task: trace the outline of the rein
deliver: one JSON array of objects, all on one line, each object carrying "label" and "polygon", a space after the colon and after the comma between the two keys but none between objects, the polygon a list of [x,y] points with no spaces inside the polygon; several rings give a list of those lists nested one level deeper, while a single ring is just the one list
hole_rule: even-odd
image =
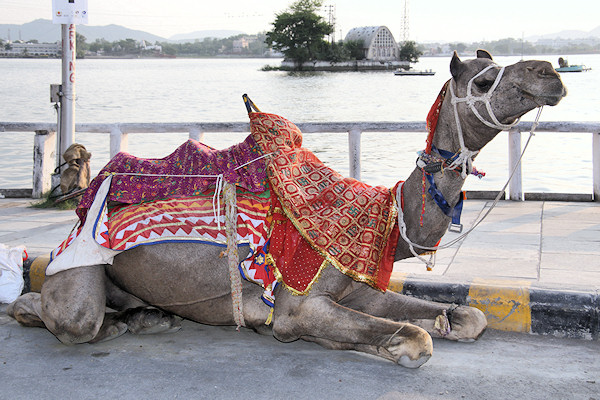
[{"label": "rein", "polygon": [[[473,171],[472,160],[480,151],[470,151],[464,144],[463,132],[457,108],[458,103],[465,102],[477,118],[487,126],[501,130],[507,130],[515,126],[520,121],[520,117],[511,124],[503,124],[498,121],[491,108],[490,99],[493,92],[497,87],[506,67],[501,68],[490,90],[482,96],[472,96],[472,84],[475,79],[496,65],[492,64],[485,68],[468,81],[467,88],[467,96],[462,98],[456,96],[451,83],[452,79],[446,82],[428,114],[427,123],[428,136],[426,148],[417,161],[417,166],[423,170],[424,175],[430,183],[429,193],[444,213],[453,219],[448,229],[459,233],[463,230],[459,221],[464,195],[461,195],[456,206],[452,209],[445,200],[442,193],[436,188],[432,173],[439,172],[448,161],[452,162],[446,168],[457,171],[460,166],[461,178],[466,179],[467,175]],[[469,229],[454,239],[443,245],[437,245],[432,247],[419,245],[409,239],[406,232],[407,227],[404,221],[403,204],[403,181],[398,185],[396,191],[396,201],[398,212],[398,222],[400,234],[403,239],[408,245],[412,255],[425,263],[428,271],[432,270],[435,263],[435,252],[439,249],[449,248],[466,237],[486,218],[501,198],[520,164],[525,152],[538,125],[543,107],[540,105],[528,139],[506,183],[486,213],[473,223]],[[436,149],[433,145],[433,139],[444,97],[448,88],[449,88],[461,149],[459,153],[449,157],[450,152]],[[476,109],[475,104],[481,100],[485,105],[492,122],[485,120]],[[432,149],[446,159],[432,163],[425,161],[432,159],[431,153]],[[432,252],[429,261],[417,253],[415,248]],[[458,231],[452,227],[460,227]]]}]

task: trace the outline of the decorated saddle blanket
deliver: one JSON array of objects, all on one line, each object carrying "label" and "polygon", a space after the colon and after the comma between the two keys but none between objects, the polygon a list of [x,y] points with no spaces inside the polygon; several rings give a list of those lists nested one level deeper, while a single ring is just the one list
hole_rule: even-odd
[{"label": "decorated saddle blanket", "polygon": [[[175,241],[199,242],[225,246],[224,205],[219,203],[218,177],[237,187],[237,244],[250,246],[250,256],[238,266],[243,276],[265,288],[264,300],[269,304],[273,302],[272,292],[279,281],[296,294],[306,294],[328,263],[355,279],[385,292],[390,279],[398,234],[394,196],[388,188],[370,186],[351,178],[346,178],[325,165],[309,150],[302,148],[302,133],[292,122],[273,114],[250,113],[251,135],[243,142],[224,151],[217,151],[192,140],[187,142],[166,158],[153,160],[140,159],[120,152],[92,182],[77,209],[81,226],[52,253],[52,260],[58,259],[78,237],[85,224],[94,224],[92,229],[95,242],[101,247],[114,252],[102,257],[112,262],[111,256],[139,245]],[[101,200],[95,196],[108,176],[113,180],[105,185]],[[86,218],[91,207],[95,210],[92,218]],[[103,202],[100,207],[92,207],[96,202]],[[91,259],[87,265],[98,264]]]},{"label": "decorated saddle blanket", "polygon": [[272,190],[280,202],[284,214],[312,250],[344,273],[359,281],[365,282],[377,289],[385,291],[389,282],[393,266],[393,259],[399,231],[394,229],[396,218],[395,198],[389,189],[381,186],[373,187],[352,178],[346,178],[324,164],[310,151],[302,147],[302,132],[292,123],[278,115],[256,112],[250,114],[251,134],[263,154],[273,154],[267,166],[267,174]]},{"label": "decorated saddle blanket", "polygon": [[220,175],[227,182],[254,193],[265,191],[267,181],[266,177],[265,160],[259,159],[260,153],[253,138],[249,135],[243,142],[223,150],[217,150],[191,139],[183,144],[167,157],[160,159],[149,159],[139,158],[124,152],[118,153],[100,172],[92,181],[75,211],[83,223],[98,189],[107,176],[113,175],[117,178],[113,180],[109,194],[108,201],[130,204],[137,204],[158,199],[200,195],[213,186]]}]

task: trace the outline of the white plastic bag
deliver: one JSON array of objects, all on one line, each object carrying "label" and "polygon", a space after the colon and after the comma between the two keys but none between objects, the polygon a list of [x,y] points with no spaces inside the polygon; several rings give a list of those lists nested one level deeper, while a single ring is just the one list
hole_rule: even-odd
[{"label": "white plastic bag", "polygon": [[11,303],[19,297],[24,287],[23,270],[23,254],[26,250],[25,246],[18,246],[11,249],[0,242],[0,303]]}]

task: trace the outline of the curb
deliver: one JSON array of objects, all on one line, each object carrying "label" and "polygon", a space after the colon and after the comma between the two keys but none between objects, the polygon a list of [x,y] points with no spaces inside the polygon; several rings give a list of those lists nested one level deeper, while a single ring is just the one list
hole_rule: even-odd
[{"label": "curb", "polygon": [[515,332],[592,340],[598,340],[600,333],[600,296],[597,291],[589,291],[559,290],[531,287],[531,282],[511,280],[495,280],[475,278],[468,282],[444,282],[418,279],[407,276],[395,276],[391,279],[388,290],[426,300],[472,306],[484,312],[488,321],[488,327],[492,329]]},{"label": "curb", "polygon": [[[469,282],[446,282],[418,279],[402,274],[395,274],[390,281],[387,289],[395,292],[430,301],[472,306],[481,310],[486,316],[489,328],[497,330],[591,340],[600,340],[600,294],[596,291],[557,290],[532,287],[530,281],[504,280],[497,280],[474,278]],[[39,292],[45,276],[45,269],[49,261],[49,255],[28,258],[24,263],[23,270],[25,284],[23,293],[31,291]]]}]

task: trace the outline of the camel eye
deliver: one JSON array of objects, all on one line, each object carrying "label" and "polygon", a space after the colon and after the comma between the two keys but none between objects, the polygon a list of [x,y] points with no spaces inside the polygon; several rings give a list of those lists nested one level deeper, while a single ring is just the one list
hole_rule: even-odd
[{"label": "camel eye", "polygon": [[474,83],[480,92],[487,92],[492,86],[494,82],[493,80],[485,79],[487,78],[480,77],[474,81]]}]

